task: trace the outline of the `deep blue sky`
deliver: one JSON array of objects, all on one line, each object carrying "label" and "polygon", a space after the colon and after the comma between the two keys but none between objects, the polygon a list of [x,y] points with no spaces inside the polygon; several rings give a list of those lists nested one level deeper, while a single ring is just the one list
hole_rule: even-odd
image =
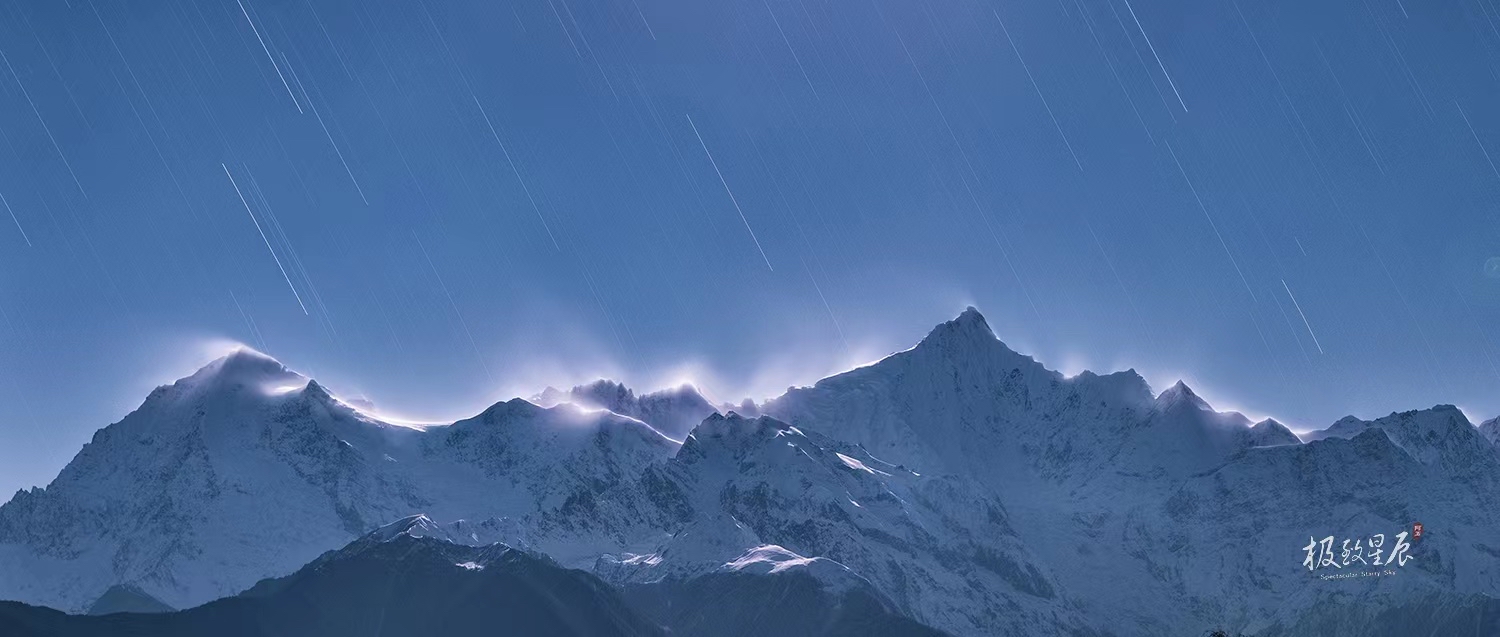
[{"label": "deep blue sky", "polygon": [[1476,419],[1500,414],[1500,274],[1484,268],[1500,251],[1500,7],[1489,0],[1239,0],[862,1],[796,0],[427,0],[160,0],[0,0],[0,313],[0,491],[46,483],[96,429],[123,416],[154,386],[187,374],[238,340],[394,414],[435,420],[470,415],[494,400],[607,375],[646,389],[690,379],[716,399],[762,398],[905,347],[970,303],[981,308],[1003,341],[1066,372],[1134,367],[1160,388],[1182,377],[1218,406],[1278,417],[1297,429],[1321,428],[1337,418],[1455,402]]}]

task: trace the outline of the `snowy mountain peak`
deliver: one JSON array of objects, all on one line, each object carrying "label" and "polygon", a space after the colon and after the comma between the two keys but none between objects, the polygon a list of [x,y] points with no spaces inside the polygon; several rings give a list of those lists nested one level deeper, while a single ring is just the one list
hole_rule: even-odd
[{"label": "snowy mountain peak", "polygon": [[289,375],[297,376],[276,359],[259,351],[246,347],[241,347],[203,367],[189,379],[214,379],[231,382],[250,382],[259,380],[276,379]]},{"label": "snowy mountain peak", "polygon": [[442,539],[447,539],[448,533],[424,514],[417,514],[396,520],[369,533],[365,538],[378,542],[389,542],[404,534],[413,537],[432,537]]},{"label": "snowy mountain peak", "polygon": [[1380,429],[1396,445],[1424,465],[1442,467],[1448,470],[1468,469],[1481,465],[1493,465],[1496,460],[1489,434],[1482,428],[1476,429],[1456,406],[1443,404],[1427,409],[1393,413],[1369,422],[1350,416],[1341,419],[1326,429],[1308,434],[1308,441],[1330,438],[1352,438],[1370,429]]},{"label": "snowy mountain peak", "polygon": [[1477,427],[1480,433],[1493,444],[1500,447],[1500,417],[1496,417],[1483,422]]},{"label": "snowy mountain peak", "polygon": [[1163,411],[1177,406],[1187,406],[1200,411],[1212,411],[1212,407],[1188,387],[1183,381],[1179,380],[1171,387],[1161,393],[1156,400],[1157,407]]},{"label": "snowy mountain peak", "polygon": [[752,436],[770,434],[778,434],[783,432],[801,434],[796,428],[768,416],[749,418],[732,411],[727,415],[715,413],[706,418],[690,435],[690,440],[702,440]]},{"label": "snowy mountain peak", "polygon": [[575,387],[569,393],[572,400],[588,403],[592,406],[607,408],[629,404],[635,402],[636,398],[634,391],[622,383],[606,379],[600,379],[589,384]]},{"label": "snowy mountain peak", "polygon": [[969,306],[955,318],[940,324],[933,328],[918,347],[930,343],[953,342],[964,342],[973,343],[999,341],[997,337],[981,313],[974,306]]},{"label": "snowy mountain peak", "polygon": [[1331,437],[1350,438],[1364,431],[1371,423],[1360,419],[1352,415],[1347,415],[1325,429],[1309,432],[1303,438],[1309,442]]},{"label": "snowy mountain peak", "polygon": [[585,408],[603,409],[644,422],[671,438],[681,440],[705,417],[718,411],[693,385],[685,383],[677,387],[639,395],[623,384],[613,380],[601,379],[589,384],[576,386],[566,392],[549,387],[533,400],[546,408],[568,403]]},{"label": "snowy mountain peak", "polygon": [[172,395],[176,396],[197,395],[213,392],[238,392],[245,389],[251,389],[261,394],[276,395],[302,390],[309,382],[308,378],[291,370],[275,359],[265,354],[247,347],[242,347],[207,364],[192,374],[158,390],[152,396]]},{"label": "snowy mountain peak", "polygon": [[966,307],[952,322],[971,324],[982,328],[986,331],[993,333],[990,329],[985,319],[978,309],[972,305]]},{"label": "snowy mountain peak", "polygon": [[1463,424],[1472,426],[1473,425],[1458,407],[1451,404],[1437,404],[1427,410],[1414,410],[1418,413],[1425,411],[1438,415],[1444,418],[1461,420]]},{"label": "snowy mountain peak", "polygon": [[1390,429],[1395,429],[1406,436],[1416,438],[1420,436],[1423,441],[1431,443],[1435,437],[1451,438],[1455,437],[1474,438],[1477,433],[1474,426],[1458,407],[1448,404],[1440,404],[1428,409],[1393,413],[1372,423]]},{"label": "snowy mountain peak", "polygon": [[308,398],[318,400],[329,400],[335,398],[330,391],[315,380],[309,379],[301,391],[302,395]]},{"label": "snowy mountain peak", "polygon": [[802,437],[802,432],[787,424],[766,416],[748,418],[731,411],[728,415],[714,413],[702,421],[688,436],[678,457],[684,460],[699,458],[709,454],[726,453],[732,456],[740,456],[770,438],[785,435]]},{"label": "snowy mountain peak", "polygon": [[472,522],[462,519],[444,524],[436,522],[425,514],[415,514],[397,520],[364,535],[357,544],[379,544],[392,542],[404,537],[434,539],[453,544],[472,547],[480,547],[502,544],[514,548],[526,549],[526,544],[516,520],[508,518],[489,518],[479,522]]},{"label": "snowy mountain peak", "polygon": [[[893,366],[905,366],[933,372],[940,370],[958,371],[962,374],[1018,374],[1043,386],[1061,378],[1060,374],[1047,368],[1032,357],[1017,352],[1000,340],[977,309],[970,307],[953,319],[937,325],[912,349],[892,355],[872,365],[853,371],[866,373],[881,368],[889,369]],[[830,377],[836,379],[847,375]]]},{"label": "snowy mountain peak", "polygon": [[732,411],[744,416],[754,417],[760,415],[760,407],[753,399],[745,398],[737,405],[727,402],[719,404],[719,410],[726,413]]},{"label": "snowy mountain peak", "polygon": [[1270,446],[1288,444],[1300,444],[1301,440],[1283,424],[1271,418],[1267,418],[1250,427],[1251,446]]},{"label": "snowy mountain peak", "polygon": [[514,398],[509,400],[497,402],[489,407],[476,418],[482,422],[487,423],[503,422],[511,418],[531,416],[545,409],[523,399]]},{"label": "snowy mountain peak", "polygon": [[566,393],[551,387],[544,391],[544,396],[548,393],[564,400],[582,400],[604,406],[628,404],[637,400],[643,400],[649,397],[701,397],[699,391],[693,384],[685,382],[677,386],[639,395],[632,389],[623,383],[609,379],[599,379],[587,384],[576,386]]}]

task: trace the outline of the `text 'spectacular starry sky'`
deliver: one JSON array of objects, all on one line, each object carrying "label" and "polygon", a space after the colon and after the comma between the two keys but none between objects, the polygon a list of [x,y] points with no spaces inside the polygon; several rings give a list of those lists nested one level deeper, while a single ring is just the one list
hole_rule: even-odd
[{"label": "text 'spectacular starry sky'", "polygon": [[1217,406],[1277,417],[1296,429],[1322,428],[1337,418],[1456,403],[1476,419],[1500,414],[1500,4],[1490,0],[1037,0],[1032,2],[863,0],[424,0],[0,0],[0,490],[46,483],[96,429],[125,415],[152,387],[189,373],[235,340],[265,351],[348,396],[368,396],[385,413],[432,421],[467,416],[494,400],[610,375],[643,390],[691,380],[716,399],[763,398],[912,344],[932,326],[974,303],[1008,344],[1066,372],[1136,368],[1159,389],[1183,377]]}]

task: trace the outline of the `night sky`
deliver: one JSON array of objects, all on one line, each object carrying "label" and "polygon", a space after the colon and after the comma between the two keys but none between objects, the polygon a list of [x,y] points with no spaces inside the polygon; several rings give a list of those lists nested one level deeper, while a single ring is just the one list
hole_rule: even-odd
[{"label": "night sky", "polygon": [[1010,346],[1067,373],[1135,368],[1159,390],[1181,377],[1219,408],[1278,418],[1297,430],[1321,428],[1338,418],[1457,403],[1475,420],[1500,414],[1500,4],[1492,0],[1037,0],[1030,2],[863,0],[152,0],[0,0],[0,492],[48,482],[95,430],[123,416],[150,392],[243,342],[397,418],[438,421],[472,415],[493,401],[608,375],[645,390],[692,381],[715,400],[761,399],[906,347],[972,303]]}]

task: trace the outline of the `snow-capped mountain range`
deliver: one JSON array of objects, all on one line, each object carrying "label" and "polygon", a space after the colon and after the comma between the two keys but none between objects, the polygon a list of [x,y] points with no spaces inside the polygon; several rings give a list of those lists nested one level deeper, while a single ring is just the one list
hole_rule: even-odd
[{"label": "snow-capped mountain range", "polygon": [[[609,381],[500,403],[467,420],[419,429],[381,422],[264,355],[242,350],[150,395],[138,410],[100,431],[48,487],[20,492],[0,509],[0,598],[81,611],[115,585],[128,585],[179,609],[238,593],[264,578],[281,576],[392,521],[426,514],[402,532],[473,546],[502,542],[590,572],[645,599],[722,581],[797,575],[835,596],[857,594],[864,604],[955,635],[1194,635],[1215,627],[1246,634],[1401,634],[1399,627],[1493,624],[1500,587],[1500,423],[1473,426],[1451,405],[1368,420],[1346,418],[1301,440],[1280,423],[1216,411],[1181,382],[1157,395],[1135,371],[1067,377],[1007,348],[972,307],[908,350],[767,401],[753,418],[711,404],[690,387],[640,395]],[[1408,562],[1386,568],[1304,567],[1309,539],[1395,537],[1418,521],[1427,532],[1409,545]]]}]

